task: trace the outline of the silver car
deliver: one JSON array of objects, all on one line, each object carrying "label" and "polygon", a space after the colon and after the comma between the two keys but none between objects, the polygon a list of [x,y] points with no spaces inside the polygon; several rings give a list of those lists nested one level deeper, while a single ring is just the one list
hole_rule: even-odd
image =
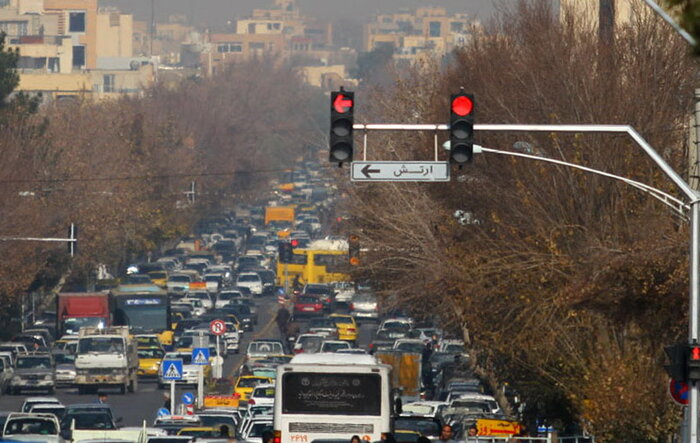
[{"label": "silver car", "polygon": [[373,294],[361,293],[354,296],[351,303],[351,315],[357,319],[371,319],[375,320],[379,318],[378,304],[376,298]]}]

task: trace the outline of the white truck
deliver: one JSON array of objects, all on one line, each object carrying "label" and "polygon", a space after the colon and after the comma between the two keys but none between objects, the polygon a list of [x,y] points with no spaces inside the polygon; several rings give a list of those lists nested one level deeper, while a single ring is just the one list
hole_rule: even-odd
[{"label": "white truck", "polygon": [[80,394],[96,390],[102,387],[119,387],[122,394],[127,391],[132,392],[137,391],[137,371],[139,363],[137,348],[137,341],[130,335],[128,326],[116,326],[107,328],[81,328],[79,332],[79,338],[75,363],[76,369],[75,383]]}]

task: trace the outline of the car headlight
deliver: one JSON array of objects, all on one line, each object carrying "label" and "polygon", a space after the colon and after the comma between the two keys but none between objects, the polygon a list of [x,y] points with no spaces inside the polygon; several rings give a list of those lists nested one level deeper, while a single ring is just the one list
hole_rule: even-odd
[{"label": "car headlight", "polygon": [[49,381],[53,380],[53,376],[51,375],[46,375],[44,378],[45,381]]}]

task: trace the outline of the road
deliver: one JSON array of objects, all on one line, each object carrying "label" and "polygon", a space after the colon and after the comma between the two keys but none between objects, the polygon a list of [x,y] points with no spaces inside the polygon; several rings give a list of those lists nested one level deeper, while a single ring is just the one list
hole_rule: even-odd
[{"label": "road", "polygon": [[[140,379],[137,392],[124,395],[120,395],[116,389],[112,392],[108,391],[108,401],[116,418],[122,418],[120,426],[141,426],[145,419],[150,426],[156,416],[156,411],[164,405],[164,394],[170,390],[158,390],[156,380]],[[279,338],[280,335],[274,320],[278,307],[275,297],[266,297],[258,301],[259,324],[254,331],[245,332],[242,340],[239,354],[229,355],[226,359],[224,365],[224,374],[230,377],[239,368],[243,361],[248,342],[255,338]],[[93,403],[97,401],[96,396],[92,395],[78,395],[76,389],[59,388],[56,393],[56,397],[65,405],[80,403]],[[0,411],[19,411],[26,397],[34,395],[45,395],[44,393],[32,394],[28,393],[16,396],[4,395],[0,396]],[[175,399],[179,401],[183,392],[191,392],[196,395],[196,386],[177,386]]]}]

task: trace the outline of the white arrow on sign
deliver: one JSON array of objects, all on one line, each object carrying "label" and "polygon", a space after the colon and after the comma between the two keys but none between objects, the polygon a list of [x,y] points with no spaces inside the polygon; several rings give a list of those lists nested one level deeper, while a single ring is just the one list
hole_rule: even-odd
[{"label": "white arrow on sign", "polygon": [[449,163],[445,162],[431,162],[409,161],[405,162],[385,161],[374,161],[372,162],[362,161],[351,162],[351,180],[354,181],[413,182],[445,182],[450,180],[449,171]]}]

